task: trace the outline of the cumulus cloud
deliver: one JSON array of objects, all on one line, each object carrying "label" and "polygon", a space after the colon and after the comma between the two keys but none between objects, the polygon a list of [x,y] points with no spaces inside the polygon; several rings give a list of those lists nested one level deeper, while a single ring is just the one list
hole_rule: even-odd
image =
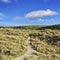
[{"label": "cumulus cloud", "polygon": [[42,10],[34,11],[27,13],[25,17],[28,18],[35,18],[47,16],[52,16],[57,14],[57,12],[55,11],[53,11],[49,9],[45,10]]}]

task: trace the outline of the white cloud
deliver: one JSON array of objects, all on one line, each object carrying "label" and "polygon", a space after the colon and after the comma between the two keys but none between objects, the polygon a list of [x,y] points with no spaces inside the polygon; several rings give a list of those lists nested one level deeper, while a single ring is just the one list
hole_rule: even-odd
[{"label": "white cloud", "polygon": [[4,14],[0,12],[0,18],[2,17],[6,17],[5,16]]},{"label": "white cloud", "polygon": [[0,20],[4,18],[6,16],[4,14],[0,12]]},{"label": "white cloud", "polygon": [[25,17],[28,18],[35,18],[47,16],[52,16],[57,14],[57,12],[55,11],[53,11],[49,9],[45,10],[42,10],[34,11],[27,13]]},{"label": "white cloud", "polygon": [[44,19],[40,18],[35,21],[40,22],[45,22],[43,23],[48,22],[55,22],[55,19],[53,18],[48,19],[50,20],[46,19]]},{"label": "white cloud", "polygon": [[17,2],[19,0],[0,0],[0,2],[9,3],[11,3],[13,1]]},{"label": "white cloud", "polygon": [[0,2],[9,3],[13,0],[0,0]]},{"label": "white cloud", "polygon": [[0,17],[4,17],[4,14],[0,12]]},{"label": "white cloud", "polygon": [[38,22],[44,22],[46,20],[39,18],[41,19],[37,19]]},{"label": "white cloud", "polygon": [[14,17],[13,20],[21,20],[23,18],[18,17]]}]

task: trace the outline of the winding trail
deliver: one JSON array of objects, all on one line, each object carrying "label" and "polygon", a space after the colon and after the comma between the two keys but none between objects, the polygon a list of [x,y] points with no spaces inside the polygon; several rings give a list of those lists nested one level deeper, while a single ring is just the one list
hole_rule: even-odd
[{"label": "winding trail", "polygon": [[30,42],[31,44],[30,38],[29,36],[27,40],[28,48],[27,52],[23,55],[13,60],[24,60],[25,57],[29,57],[33,55],[32,54],[33,50],[31,45]]}]

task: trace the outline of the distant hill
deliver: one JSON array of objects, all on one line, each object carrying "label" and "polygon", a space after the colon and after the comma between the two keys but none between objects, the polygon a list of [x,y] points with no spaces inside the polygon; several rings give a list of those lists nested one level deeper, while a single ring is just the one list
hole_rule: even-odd
[{"label": "distant hill", "polygon": [[60,24],[58,25],[52,25],[48,26],[40,25],[31,26],[33,25],[29,26],[16,26],[11,28],[13,28],[24,29],[36,30],[38,30],[43,29],[41,30],[46,29],[56,29],[60,30]]},{"label": "distant hill", "polygon": [[52,25],[48,26],[40,25],[31,26],[33,25],[25,26],[12,26],[8,27],[4,26],[0,26],[0,28],[12,28],[17,29],[15,28],[20,29],[28,29],[33,30],[37,30],[50,29],[56,29],[60,30],[60,24],[58,25]]},{"label": "distant hill", "polygon": [[9,28],[13,28],[17,29],[15,28],[20,29],[27,29],[34,30],[38,30],[40,28],[45,27],[42,25],[38,25],[32,26],[34,25],[31,25],[27,26],[12,26]]},{"label": "distant hill", "polygon": [[45,29],[55,29],[60,30],[60,23],[59,25],[55,25],[47,26],[39,28],[38,27],[39,31],[41,28],[42,30]]}]

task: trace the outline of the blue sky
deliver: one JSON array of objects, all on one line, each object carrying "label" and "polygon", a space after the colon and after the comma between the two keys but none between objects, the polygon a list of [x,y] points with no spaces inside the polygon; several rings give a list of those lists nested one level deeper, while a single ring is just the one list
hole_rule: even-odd
[{"label": "blue sky", "polygon": [[0,25],[3,26],[10,26],[23,25],[47,25],[60,24],[60,0],[0,0]]}]

